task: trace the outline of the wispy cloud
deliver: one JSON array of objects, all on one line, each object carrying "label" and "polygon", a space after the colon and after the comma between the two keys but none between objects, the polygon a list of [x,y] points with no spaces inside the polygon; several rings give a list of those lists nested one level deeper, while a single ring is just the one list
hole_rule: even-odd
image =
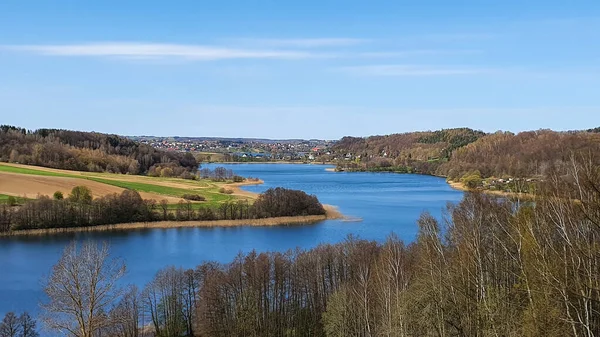
[{"label": "wispy cloud", "polygon": [[315,38],[283,39],[248,38],[241,39],[230,40],[239,44],[266,47],[300,48],[306,49],[311,48],[339,47],[354,46],[369,42],[369,40],[352,38]]},{"label": "wispy cloud", "polygon": [[475,49],[453,50],[431,49],[413,49],[415,50],[388,51],[366,52],[361,52],[356,54],[357,57],[366,58],[391,58],[402,57],[425,56],[434,56],[465,55],[474,55],[483,54],[484,51]]},{"label": "wispy cloud", "polygon": [[401,41],[416,41],[439,42],[446,42],[469,41],[477,41],[490,40],[498,37],[498,34],[480,33],[438,33],[436,34],[425,34],[415,35],[400,37],[396,40]]},{"label": "wispy cloud", "polygon": [[463,75],[479,74],[496,72],[497,69],[448,66],[409,65],[366,65],[362,66],[355,66],[336,68],[335,70],[354,75],[369,76],[389,76],[393,77],[410,76],[440,76]]},{"label": "wispy cloud", "polygon": [[66,44],[58,45],[14,45],[0,47],[8,50],[26,52],[44,55],[65,56],[109,57],[130,58],[176,58],[189,60],[206,61],[228,59],[299,59],[327,57],[327,55],[302,51],[237,48],[219,47],[200,45],[168,44],[144,43],[109,43]]}]

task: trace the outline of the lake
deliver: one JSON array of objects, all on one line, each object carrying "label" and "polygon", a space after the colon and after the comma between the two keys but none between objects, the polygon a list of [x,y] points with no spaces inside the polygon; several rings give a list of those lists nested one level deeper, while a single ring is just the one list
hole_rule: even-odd
[{"label": "lake", "polygon": [[[82,233],[41,237],[0,238],[0,318],[9,311],[38,313],[38,302],[43,298],[42,281],[59,258],[65,246],[73,240],[90,240],[110,243],[112,255],[125,259],[128,270],[124,282],[144,286],[160,268],[170,265],[192,268],[206,260],[227,262],[240,252],[259,251],[283,251],[296,248],[310,248],[322,243],[334,243],[342,241],[350,234],[366,239],[383,241],[392,231],[407,242],[414,240],[417,232],[416,220],[423,211],[428,211],[438,218],[448,202],[458,202],[464,193],[450,188],[443,178],[419,175],[380,173],[340,173],[324,171],[329,166],[319,165],[276,164],[229,164],[224,166],[245,177],[257,177],[265,181],[264,185],[244,186],[247,191],[261,192],[271,187],[282,187],[302,190],[308,193],[317,195],[322,203],[338,206],[342,214],[362,221],[330,220],[311,225],[299,225],[267,227],[152,229],[131,231]],[[218,165],[211,164],[206,167],[213,168]]]}]

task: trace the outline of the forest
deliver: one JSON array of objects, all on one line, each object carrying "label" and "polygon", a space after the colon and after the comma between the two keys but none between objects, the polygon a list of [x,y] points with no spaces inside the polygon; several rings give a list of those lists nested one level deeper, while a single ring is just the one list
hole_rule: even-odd
[{"label": "forest", "polygon": [[120,173],[125,174],[146,174],[158,176],[178,176],[191,179],[199,166],[193,154],[158,150],[148,145],[132,141],[124,137],[93,132],[86,132],[52,129],[41,129],[33,131],[6,125],[0,125],[0,161],[79,171]]},{"label": "forest", "polygon": [[[92,191],[84,186],[76,186],[65,199],[62,194],[55,194],[52,198],[45,196],[32,200],[24,200],[22,205],[0,204],[0,233],[8,233],[15,230],[83,227],[138,222],[170,221],[191,221],[253,219],[290,216],[325,215],[325,209],[316,197],[301,191],[279,188],[272,188],[259,195],[253,204],[247,201],[225,202],[215,206],[203,205],[197,208],[188,200],[180,201],[173,210],[165,199],[158,204],[153,200],[143,200],[137,191],[127,189],[119,194],[111,194],[92,199]],[[192,194],[188,199],[194,199]]]},{"label": "forest", "polygon": [[353,158],[358,158],[364,161],[375,158],[393,160],[426,161],[433,159],[437,159],[446,158],[450,156],[453,150],[473,142],[486,135],[484,132],[474,130],[467,128],[460,128],[456,129],[448,129],[435,131],[413,132],[380,136],[373,136],[365,138],[351,137],[344,137],[332,147],[332,151],[338,155],[342,155],[351,154]]},{"label": "forest", "polygon": [[[324,244],[309,250],[240,254],[230,263],[203,262],[192,270],[166,266],[143,288],[117,286],[126,268],[122,261],[109,258],[109,248],[89,243],[69,246],[45,283],[47,301],[42,304],[45,327],[59,331],[72,331],[74,336],[302,336],[598,336],[600,332],[600,169],[589,156],[574,157],[565,175],[549,172],[533,203],[469,192],[460,203],[448,206],[443,220],[424,213],[417,222],[419,230],[415,241],[407,245],[392,234],[382,243],[351,237],[338,244]],[[81,293],[92,301],[80,301]]]},{"label": "forest", "polygon": [[337,156],[347,156],[338,165],[339,169],[348,170],[387,171],[405,173],[420,173],[447,177],[451,180],[458,180],[464,176],[476,172],[481,178],[494,177],[516,177],[521,178],[542,177],[552,169],[565,172],[573,153],[597,153],[600,149],[600,134],[594,130],[561,132],[549,130],[530,131],[517,133],[499,131],[495,133],[487,134],[469,129],[449,129],[432,132],[419,132],[362,138],[345,137],[333,147]]}]

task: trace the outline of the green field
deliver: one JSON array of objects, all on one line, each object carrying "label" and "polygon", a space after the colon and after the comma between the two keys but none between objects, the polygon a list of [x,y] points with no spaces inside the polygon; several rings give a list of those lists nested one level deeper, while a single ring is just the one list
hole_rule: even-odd
[{"label": "green field", "polygon": [[[0,172],[44,176],[62,177],[84,179],[118,187],[143,192],[175,197],[180,197],[185,194],[198,194],[205,197],[206,201],[202,203],[194,203],[195,207],[200,207],[207,204],[214,205],[224,202],[236,200],[237,196],[219,193],[220,188],[228,184],[224,182],[200,181],[188,180],[176,178],[170,178],[138,176],[148,182],[126,181],[123,177],[132,177],[118,174],[87,172],[78,172],[75,174],[38,170],[34,168],[28,168],[18,167],[0,164]],[[181,188],[161,185],[161,183],[172,182],[189,186],[189,188]],[[8,196],[0,197],[0,200],[6,200]],[[151,183],[156,181],[156,184]]]},{"label": "green field", "polygon": [[16,167],[5,165],[0,164],[0,172],[5,172],[21,174],[26,174],[44,176],[70,177],[81,178],[81,176],[77,175],[71,175],[62,173],[45,171],[26,168]]},{"label": "green field", "polygon": [[[0,204],[6,203],[11,196],[2,194],[0,194]],[[21,203],[25,201],[26,199],[22,197],[13,197],[16,199],[17,203]]]}]

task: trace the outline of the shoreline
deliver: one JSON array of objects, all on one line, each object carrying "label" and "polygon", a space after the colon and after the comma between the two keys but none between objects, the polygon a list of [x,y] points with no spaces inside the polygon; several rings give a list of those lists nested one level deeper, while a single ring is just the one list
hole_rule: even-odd
[{"label": "shoreline", "polygon": [[330,205],[323,205],[326,211],[326,215],[292,216],[256,219],[193,221],[168,221],[146,222],[127,223],[106,225],[79,227],[41,229],[19,230],[6,233],[0,233],[0,238],[8,238],[18,236],[44,236],[58,234],[88,232],[121,231],[145,229],[196,228],[235,227],[247,226],[256,227],[263,227],[287,225],[293,225],[312,224],[327,220],[337,220],[346,218],[337,210],[337,207]]},{"label": "shoreline", "polygon": [[488,190],[482,189],[483,190],[471,189],[467,187],[462,183],[453,181],[446,180],[447,183],[451,188],[465,192],[474,192],[478,191],[490,195],[502,197],[508,197],[524,199],[533,199],[536,197],[531,194],[519,193],[499,191]]},{"label": "shoreline", "polygon": [[259,197],[259,193],[252,192],[244,190],[241,188],[244,186],[261,185],[265,182],[261,179],[256,179],[258,180],[246,181],[237,183],[233,183],[227,184],[224,186],[230,187],[233,192],[232,195],[242,196],[250,198],[254,200]]},{"label": "shoreline", "polygon": [[200,167],[203,164],[211,164],[215,165],[222,164],[273,164],[288,164],[309,165],[336,165],[335,163],[321,162],[310,162],[288,161],[273,161],[265,162],[250,161],[246,162],[216,162],[200,163]]},{"label": "shoreline", "polygon": [[477,189],[471,189],[467,187],[461,182],[451,181],[445,176],[437,175],[433,174],[411,173],[398,172],[388,171],[357,171],[349,170],[338,171],[334,168],[326,168],[325,170],[329,172],[364,172],[379,173],[402,174],[414,174],[437,177],[446,179],[446,183],[453,189],[465,192],[476,192],[476,191],[490,195],[509,198],[508,197],[531,200],[536,198],[534,195],[525,193],[519,193],[500,191],[495,190]]}]

